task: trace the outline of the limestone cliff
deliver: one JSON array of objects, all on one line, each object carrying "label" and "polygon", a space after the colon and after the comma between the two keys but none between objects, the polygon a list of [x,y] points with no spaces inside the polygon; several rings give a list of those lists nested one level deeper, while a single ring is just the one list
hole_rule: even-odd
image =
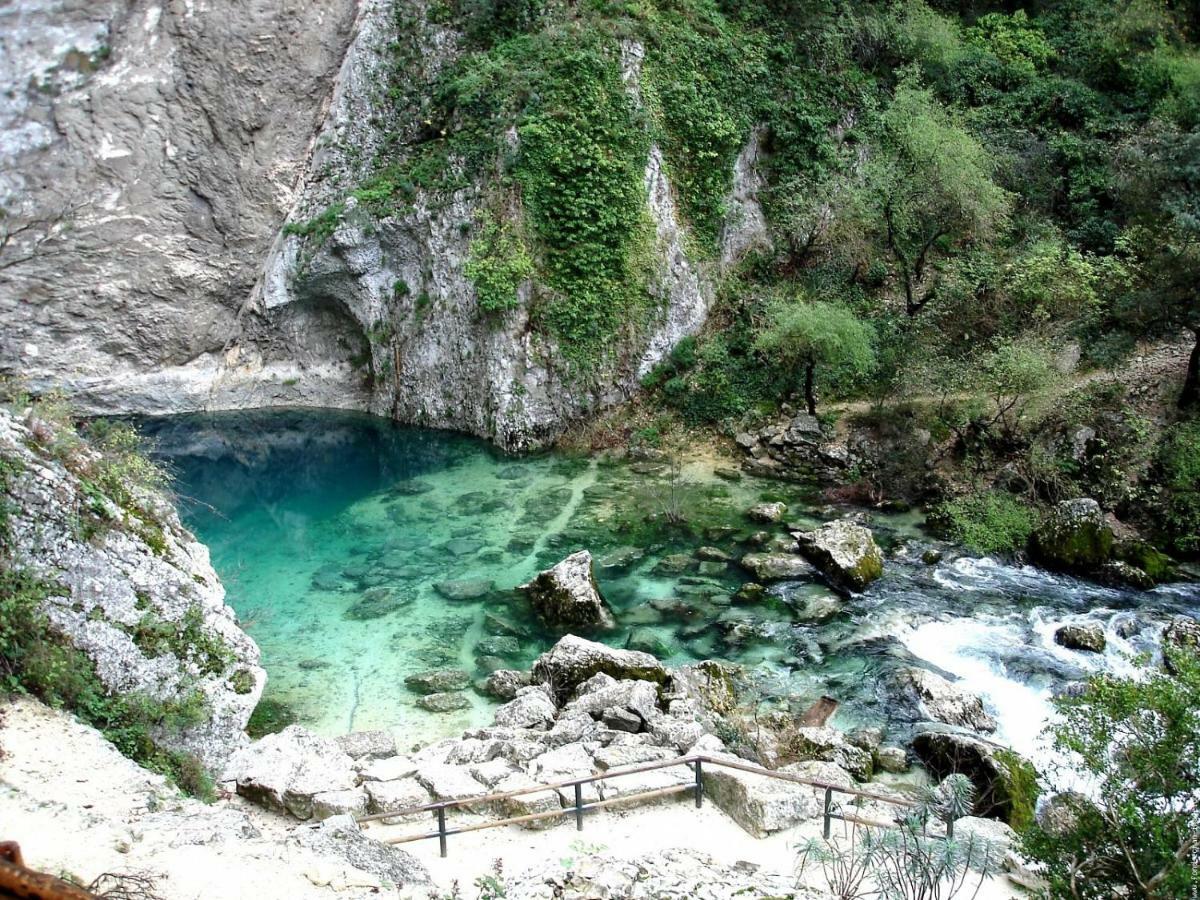
[{"label": "limestone cliff", "polygon": [[210,565],[208,550],[181,525],[171,503],[161,495],[134,488],[120,503],[103,485],[98,455],[86,444],[75,442],[50,423],[33,417],[24,423],[0,408],[0,504],[4,512],[0,564],[24,570],[59,588],[44,599],[41,611],[51,625],[90,658],[100,681],[110,693],[144,694],[163,702],[198,697],[205,709],[198,724],[155,736],[160,744],[197,755],[209,768],[218,769],[229,754],[247,741],[244,729],[266,683],[256,644],[237,625],[233,611],[224,602],[224,588]]},{"label": "limestone cliff", "polygon": [[[537,325],[537,277],[520,286],[520,303],[501,317],[482,316],[466,265],[480,228],[480,208],[495,189],[495,172],[466,170],[456,191],[420,191],[404,209],[381,215],[353,197],[387,141],[416,145],[425,139],[421,114],[438,73],[462,55],[465,36],[451,23],[434,21],[427,3],[361,0],[308,4],[287,0],[76,3],[71,0],[23,0],[0,8],[0,78],[9,89],[0,99],[0,319],[0,374],[19,374],[36,390],[65,386],[82,412],[156,412],[280,405],[362,408],[403,421],[466,430],[516,450],[543,444],[588,409],[620,401],[679,338],[701,328],[711,302],[713,274],[762,239],[754,198],[759,141],[753,134],[737,163],[722,246],[709,263],[695,259],[661,150],[651,145],[643,180],[645,217],[653,234],[644,289],[654,310],[637,334],[625,335],[603,364],[582,376],[563,365],[560,342]],[[631,41],[618,48],[626,89],[640,109],[641,46]],[[285,230],[337,207],[326,234],[317,242]],[[413,94],[398,110],[385,85],[399,78]],[[401,43],[411,51],[398,76],[394,49]]]}]

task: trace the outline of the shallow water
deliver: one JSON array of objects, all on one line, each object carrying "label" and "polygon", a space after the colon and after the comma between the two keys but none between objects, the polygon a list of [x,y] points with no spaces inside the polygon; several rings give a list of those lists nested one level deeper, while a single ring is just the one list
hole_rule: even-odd
[{"label": "shallow water", "polygon": [[[802,707],[824,693],[841,700],[837,725],[884,722],[898,740],[912,716],[895,703],[887,688],[889,671],[918,660],[963,679],[1001,720],[1000,738],[1038,757],[1037,741],[1055,688],[1099,669],[1132,669],[1124,653],[1154,650],[1161,624],[1174,611],[1200,612],[1200,592],[1190,585],[1143,592],[1116,591],[1022,567],[960,557],[927,567],[919,558],[929,544],[913,516],[875,516],[870,524],[890,554],[886,576],[861,595],[842,601],[820,583],[778,584],[762,604],[733,603],[730,596],[747,578],[735,564],[700,563],[693,553],[705,545],[739,556],[758,527],[742,513],[763,498],[789,502],[789,523],[814,524],[822,517],[805,487],[749,479],[722,481],[702,459],[675,473],[665,464],[564,456],[506,457],[474,438],[392,424],[356,413],[279,410],[156,419],[140,424],[175,473],[184,518],[209,547],[233,608],[262,649],[270,697],[290,705],[307,725],[326,734],[391,727],[408,743],[442,736],[490,721],[491,702],[469,690],[467,709],[437,715],[419,709],[403,678],[429,668],[458,667],[480,679],[490,666],[524,667],[554,640],[533,619],[513,588],[576,549],[588,548],[598,560],[597,577],[622,626],[604,640],[623,646],[635,627],[641,640],[661,642],[660,654],[671,664],[716,656],[751,666],[765,699]],[[1053,628],[1073,618],[1099,618],[1108,626],[1110,649],[1097,657],[1055,646]],[[434,586],[463,578],[495,582],[487,594],[471,600],[446,599]],[[1122,639],[1115,626],[1133,617],[1140,631]],[[667,511],[687,524],[671,525]]]}]

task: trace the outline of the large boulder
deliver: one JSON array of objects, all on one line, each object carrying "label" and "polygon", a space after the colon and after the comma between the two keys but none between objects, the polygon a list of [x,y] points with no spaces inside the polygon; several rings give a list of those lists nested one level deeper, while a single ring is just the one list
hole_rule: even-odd
[{"label": "large boulder", "polygon": [[919,718],[959,726],[986,733],[994,732],[998,723],[984,708],[981,698],[957,687],[946,679],[928,670],[916,667],[907,667],[896,672],[895,681],[903,699],[912,705]]},{"label": "large boulder", "polygon": [[541,686],[520,688],[514,699],[496,710],[494,721],[496,726],[509,728],[546,729],[554,725],[556,714],[556,706]]},{"label": "large boulder", "polygon": [[816,569],[804,557],[788,553],[748,553],[741,558],[740,564],[755,577],[757,582],[767,582],[807,578],[816,575]]},{"label": "large boulder", "polygon": [[1097,623],[1069,623],[1061,626],[1054,632],[1054,640],[1058,644],[1069,649],[1099,653],[1105,650],[1107,643],[1104,627]]},{"label": "large boulder", "polygon": [[465,671],[454,669],[438,669],[416,673],[405,678],[403,683],[411,690],[424,695],[464,690],[471,684],[471,678]]},{"label": "large boulder", "polygon": [[306,820],[314,816],[314,795],[353,789],[357,781],[353,761],[333,740],[318,736],[299,725],[291,725],[279,733],[269,735],[239,751],[231,758],[226,768],[225,780],[235,781],[238,794],[267,807]]},{"label": "large boulder", "polygon": [[617,649],[573,635],[566,635],[535,661],[532,672],[533,682],[550,686],[557,703],[562,704],[573,694],[578,686],[599,672],[619,680],[624,679],[650,681],[661,684],[668,680],[668,672],[656,658],[644,652]]},{"label": "large boulder", "polygon": [[828,523],[812,531],[794,533],[800,549],[830,580],[851,590],[861,591],[870,583],[881,576],[883,571],[883,556],[871,533],[867,528],[846,520]]},{"label": "large boulder", "polygon": [[[718,765],[706,765],[701,767],[704,794],[748,832],[760,838],[821,815],[823,811],[823,792],[811,786],[794,783]],[[834,764],[822,762],[810,762],[784,767],[781,771],[850,788],[854,785],[853,779]],[[720,755],[738,762],[736,757]]]},{"label": "large boulder", "polygon": [[916,733],[912,742],[913,751],[935,779],[940,780],[951,774],[960,773],[969,777],[977,792],[976,814],[1002,820],[1019,831],[1032,822],[1038,793],[1037,775],[1031,763],[1008,748],[951,726],[929,725]]},{"label": "large boulder", "polygon": [[1030,546],[1034,560],[1049,569],[1082,575],[1099,575],[1113,553],[1114,536],[1097,501],[1089,498],[1078,498],[1059,502],[1034,533]]},{"label": "large boulder", "polygon": [[409,853],[364,835],[351,815],[340,815],[326,820],[319,825],[299,828],[293,839],[302,847],[319,854],[334,856],[344,860],[357,869],[375,876],[392,887],[425,886],[431,884],[430,876],[422,863]]},{"label": "large boulder", "polygon": [[550,569],[544,571],[520,588],[528,597],[535,612],[547,627],[558,630],[603,630],[615,627],[615,619],[600,591],[594,576],[592,556],[587,550],[581,550],[569,556]]},{"label": "large boulder", "polygon": [[520,689],[530,685],[531,681],[529,673],[510,669],[498,669],[489,674],[482,688],[484,694],[505,701],[513,700]]}]

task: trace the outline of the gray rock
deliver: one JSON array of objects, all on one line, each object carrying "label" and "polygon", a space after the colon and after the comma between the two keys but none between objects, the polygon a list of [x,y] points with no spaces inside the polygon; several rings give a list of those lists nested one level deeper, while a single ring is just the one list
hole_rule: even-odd
[{"label": "gray rock", "polygon": [[659,658],[666,658],[673,655],[674,650],[658,632],[650,628],[640,627],[632,630],[626,642],[626,648],[632,650],[650,654]]},{"label": "gray rock", "polygon": [[[714,765],[702,767],[702,780],[705,794],[749,833],[760,838],[818,816],[823,813],[823,793],[812,787],[778,780],[765,776]],[[828,764],[819,768],[809,764],[800,764],[793,769],[789,767],[782,771],[793,771],[802,777],[814,777],[811,773],[820,771],[827,782],[853,787],[853,781],[849,775]]]},{"label": "gray rock", "polygon": [[1103,652],[1107,644],[1104,628],[1097,623],[1069,623],[1061,626],[1054,632],[1054,639],[1056,643],[1069,649],[1098,653]]},{"label": "gray rock", "polygon": [[661,761],[673,758],[677,755],[672,749],[646,745],[614,745],[597,750],[594,759],[595,766],[601,770],[616,769],[646,763]]},{"label": "gray rock", "polygon": [[462,670],[450,669],[437,669],[423,672],[408,676],[404,680],[405,685],[411,690],[424,695],[465,690],[471,683],[470,675]]},{"label": "gray rock", "polygon": [[382,730],[352,732],[335,738],[337,745],[349,756],[356,761],[382,759],[396,755],[397,749],[395,737],[390,731]]},{"label": "gray rock", "polygon": [[429,712],[438,713],[447,713],[466,709],[471,706],[469,698],[461,692],[443,692],[425,695],[418,698],[415,704],[420,708]]},{"label": "gray rock", "polygon": [[[429,792],[415,777],[405,777],[397,780],[367,782],[364,786],[368,802],[368,811],[373,814],[403,810],[428,804],[433,801]],[[408,817],[394,817],[381,820],[385,825],[400,824],[414,821]]]},{"label": "gray rock", "polygon": [[528,597],[535,612],[547,627],[564,630],[569,629],[603,630],[615,627],[615,620],[595,581],[591,554],[585,550],[572,554],[552,568],[544,571],[520,588]]},{"label": "gray rock", "polygon": [[809,578],[816,574],[816,568],[799,555],[779,553],[751,553],[742,557],[740,564],[750,572],[758,582],[765,582]]},{"label": "gray rock", "polygon": [[467,601],[479,599],[490,593],[494,587],[494,581],[480,578],[476,579],[450,580],[436,583],[434,587],[438,594],[447,599],[454,601]]},{"label": "gray rock", "polygon": [[707,546],[703,546],[696,551],[697,558],[704,561],[729,562],[734,558],[731,555],[715,547]]},{"label": "gray rock", "polygon": [[601,714],[601,721],[608,727],[615,731],[621,731],[635,734],[643,729],[643,719],[634,712],[622,707],[611,707],[604,710]]},{"label": "gray rock", "polygon": [[897,686],[905,700],[916,707],[917,718],[966,727],[976,731],[988,733],[995,731],[997,724],[995,719],[985,711],[981,698],[959,688],[940,676],[925,669],[914,667],[907,667],[898,671],[895,678]]},{"label": "gray rock", "polygon": [[506,701],[515,698],[518,690],[529,685],[531,680],[529,673],[508,669],[499,669],[490,673],[484,684],[484,693],[495,698]]},{"label": "gray rock", "polygon": [[874,760],[876,768],[882,771],[892,773],[903,773],[909,769],[907,754],[903,748],[894,746],[881,746],[874,751]]},{"label": "gray rock", "polygon": [[398,848],[380,842],[364,835],[351,816],[330,817],[319,825],[297,829],[295,839],[300,846],[315,852],[338,857],[357,869],[369,873],[394,886],[423,886],[432,883],[427,870],[416,858]]},{"label": "gray rock", "polygon": [[687,571],[693,567],[695,563],[693,557],[687,554],[680,553],[665,556],[657,562],[653,570],[655,574],[666,575],[677,575]]},{"label": "gray rock", "polygon": [[432,794],[435,800],[463,800],[486,794],[486,788],[472,776],[467,767],[435,763],[421,766],[417,771],[416,780]]},{"label": "gray rock", "polygon": [[408,756],[393,756],[372,762],[360,772],[360,776],[364,782],[375,781],[392,781],[406,778],[415,774],[418,765]]},{"label": "gray rock", "polygon": [[766,524],[773,524],[782,521],[787,512],[788,506],[781,502],[760,503],[747,510],[746,514],[751,520]]},{"label": "gray rock", "polygon": [[367,811],[368,801],[367,794],[361,789],[355,789],[326,792],[315,794],[312,798],[312,819],[321,820],[340,815],[361,815]]},{"label": "gray rock", "polygon": [[557,642],[553,648],[540,656],[533,666],[532,677],[535,682],[550,686],[556,700],[561,703],[566,701],[580,684],[600,672],[619,679],[643,680],[664,683],[668,678],[667,670],[651,655],[634,651],[616,649],[572,635],[566,635]]},{"label": "gray rock", "polygon": [[513,700],[496,710],[494,721],[497,726],[513,728],[547,729],[554,724],[556,713],[556,706],[543,690],[537,689],[523,688]]},{"label": "gray rock", "polygon": [[[5,563],[62,585],[64,596],[50,595],[37,607],[59,633],[89,659],[105,689],[117,695],[141,693],[162,701],[181,699],[199,690],[208,709],[199,721],[174,732],[158,731],[153,737],[162,748],[196,755],[211,770],[218,773],[233,752],[249,743],[243,731],[259,699],[266,679],[255,643],[239,628],[205,548],[181,524],[171,503],[162,495],[130,486],[147,522],[130,513],[94,485],[86,485],[53,456],[33,451],[40,444],[28,427],[0,407],[0,453],[13,469],[8,485]],[[166,647],[146,644],[138,635],[144,618],[182,634],[195,634],[199,642]],[[89,541],[81,534],[80,511],[102,506],[107,525]],[[72,451],[73,466],[81,472],[95,463],[95,454],[84,444]],[[57,441],[53,424],[31,420],[44,440]],[[4,343],[13,322],[5,318]]]},{"label": "gray rock", "polygon": [[658,685],[652,682],[626,679],[593,687],[585,692],[581,690],[578,696],[564,707],[564,713],[572,713],[586,714],[593,717],[600,716],[608,709],[625,709],[635,714],[641,720],[649,720],[657,713],[658,695]]},{"label": "gray rock", "polygon": [[475,655],[480,658],[487,657],[510,658],[519,654],[520,646],[518,639],[511,636],[493,636],[480,641],[474,648]]},{"label": "gray rock", "polygon": [[[555,783],[589,776],[595,773],[592,759],[581,744],[569,744],[562,747],[547,751],[533,759],[529,764],[529,773],[540,783]],[[595,783],[589,783],[582,786],[582,795],[585,802],[594,802],[602,798]],[[574,792],[571,787],[557,790],[564,803],[574,803]]]},{"label": "gray rock", "polygon": [[[498,805],[500,814],[505,817],[517,817],[557,811],[563,808],[560,795],[551,789],[523,794],[499,801]],[[496,793],[504,793],[536,787],[540,784],[524,772],[513,772],[495,784],[492,789]],[[536,830],[552,827],[560,821],[561,816],[547,816],[543,818],[521,823],[521,827]]]},{"label": "gray rock", "polygon": [[603,570],[624,570],[629,568],[645,556],[645,552],[642,548],[630,546],[628,547],[621,547],[611,551],[596,561],[596,565]]},{"label": "gray rock", "polygon": [[313,817],[313,795],[353,789],[356,783],[353,761],[332,740],[320,737],[297,725],[291,725],[279,733],[268,735],[238,752],[230,759],[225,772],[224,780],[236,781],[238,794],[277,811],[289,813],[302,820]]},{"label": "gray rock", "polygon": [[832,581],[852,590],[861,591],[871,582],[880,577],[883,571],[883,556],[868,528],[846,520],[827,523],[814,531],[794,533],[801,551]]}]

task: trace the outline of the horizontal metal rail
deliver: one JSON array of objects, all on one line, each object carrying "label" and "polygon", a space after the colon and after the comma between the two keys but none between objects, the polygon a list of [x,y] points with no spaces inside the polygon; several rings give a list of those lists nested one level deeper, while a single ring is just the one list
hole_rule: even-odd
[{"label": "horizontal metal rail", "polygon": [[[419,834],[385,839],[381,842],[395,845],[433,838],[439,838],[441,856],[447,856],[447,837],[454,835],[575,814],[577,830],[582,830],[584,813],[637,800],[646,800],[687,792],[692,792],[697,808],[701,807],[703,795],[702,768],[704,764],[737,770],[824,791],[823,833],[828,839],[834,819],[872,827],[891,827],[887,824],[845,815],[834,811],[832,797],[835,792],[863,800],[876,801],[904,808],[918,806],[914,802],[769,769],[752,764],[700,754],[692,754],[676,758],[609,770],[603,773],[543,784],[539,783],[511,791],[441,801],[355,817],[359,823],[397,819],[416,814],[433,812],[437,822],[437,830]],[[557,792],[573,788],[574,804],[562,808],[449,828],[446,823],[446,810],[475,807],[549,791]],[[681,765],[691,766],[695,775],[692,782],[586,803],[582,801],[582,786]]]}]

